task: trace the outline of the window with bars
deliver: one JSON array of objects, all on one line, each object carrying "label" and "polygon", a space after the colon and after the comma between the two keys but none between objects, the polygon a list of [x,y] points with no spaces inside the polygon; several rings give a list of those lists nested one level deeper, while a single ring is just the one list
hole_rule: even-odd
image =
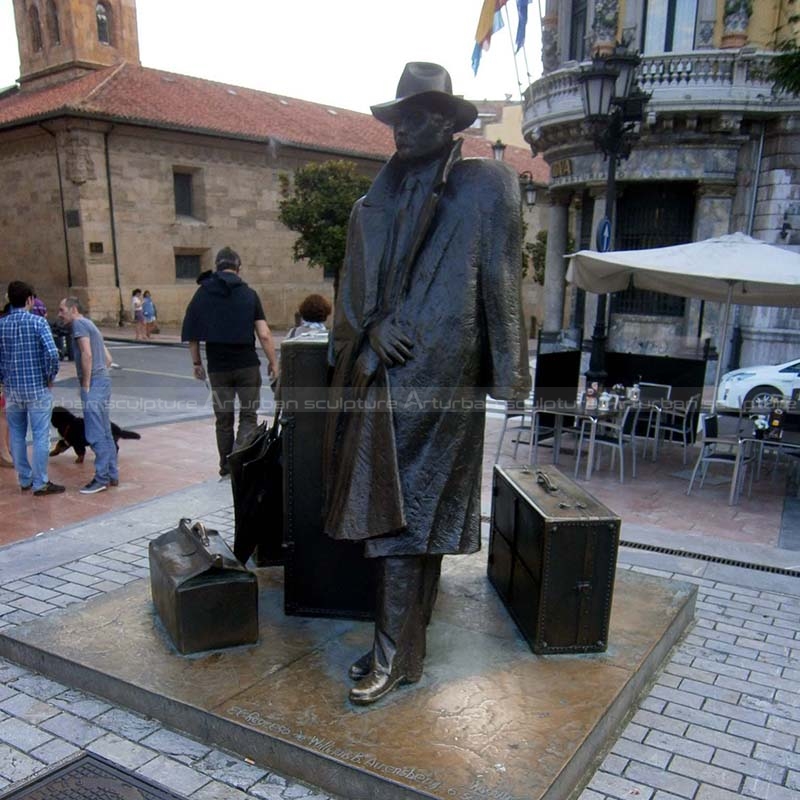
[{"label": "window with bars", "polygon": [[199,253],[175,253],[175,272],[176,280],[195,280],[200,275],[202,262],[202,255]]},{"label": "window with bars", "polygon": [[[624,187],[617,202],[616,248],[620,250],[645,249],[691,242],[694,219],[695,197],[695,184],[686,182],[632,185]],[[632,288],[611,295],[611,313],[662,316],[683,316],[685,309],[685,298]]]}]

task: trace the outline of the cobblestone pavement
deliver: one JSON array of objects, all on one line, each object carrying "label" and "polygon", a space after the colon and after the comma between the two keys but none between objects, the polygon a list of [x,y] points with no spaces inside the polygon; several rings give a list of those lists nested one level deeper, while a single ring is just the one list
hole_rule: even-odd
[{"label": "cobblestone pavement", "polygon": [[[619,566],[698,584],[696,619],[589,780],[578,800],[728,800],[742,797],[763,800],[800,799],[800,579],[790,575],[622,547]],[[82,751],[94,752],[194,800],[326,800],[318,789],[273,774],[145,718],[0,659],[0,794]],[[0,628],[18,625],[148,575],[147,542],[160,531],[170,529],[186,509],[230,537],[233,519],[229,486],[212,482],[96,516],[102,509],[88,509],[84,522],[0,549]],[[767,511],[775,503],[769,482],[758,489],[767,498],[732,508],[715,501],[714,486],[686,498],[684,484],[657,475],[648,484],[647,465],[642,465],[639,479],[620,485],[611,471],[600,473],[585,487],[623,516],[623,537],[626,541],[799,570],[800,554],[774,548],[778,527]],[[484,493],[488,492],[499,421],[495,419],[487,431]],[[513,450],[511,435],[502,452],[507,459]]]},{"label": "cobblestone pavement", "polygon": [[[796,800],[800,793],[800,580],[790,576],[623,548],[619,567],[697,583],[699,593],[695,621],[589,781],[578,800],[677,800],[730,800],[741,797],[768,800]],[[99,754],[192,800],[231,800],[251,798],[274,800],[324,800],[326,795],[164,727],[159,723],[0,659],[0,792],[83,750]],[[23,557],[20,578],[6,582],[0,590],[0,627],[15,626],[148,575],[147,544],[157,531],[36,569]],[[202,518],[229,538],[232,534],[233,510],[227,502]],[[140,507],[138,515],[158,519],[159,499]],[[162,530],[169,528],[170,511],[161,512]]]}]

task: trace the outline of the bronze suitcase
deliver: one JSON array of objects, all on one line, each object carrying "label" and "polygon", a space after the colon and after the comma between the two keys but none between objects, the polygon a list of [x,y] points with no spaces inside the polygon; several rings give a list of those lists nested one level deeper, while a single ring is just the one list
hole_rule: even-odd
[{"label": "bronze suitcase", "polygon": [[502,468],[494,467],[488,576],[533,651],[538,654],[581,653],[606,651],[621,519],[553,466]]},{"label": "bronze suitcase", "polygon": [[177,528],[158,537],[149,543],[149,560],[152,598],[157,613],[176,648],[183,654],[218,648],[254,643],[258,640],[258,590],[256,577],[237,560],[217,531],[205,528],[199,521],[192,526],[189,519],[181,519]]},{"label": "bronze suitcase", "polygon": [[284,610],[287,615],[312,616],[369,620],[373,618],[376,579],[373,559],[365,559],[361,542],[336,541],[328,537],[323,531],[323,445],[328,397],[327,382],[327,335],[314,334],[284,341],[281,348],[281,376],[284,405],[282,420],[284,499]]}]

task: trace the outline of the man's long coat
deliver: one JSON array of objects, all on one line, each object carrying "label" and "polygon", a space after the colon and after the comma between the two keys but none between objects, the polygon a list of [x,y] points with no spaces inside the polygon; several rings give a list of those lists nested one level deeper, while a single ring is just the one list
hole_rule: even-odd
[{"label": "man's long coat", "polygon": [[457,160],[452,165],[432,220],[411,267],[406,286],[393,308],[395,321],[413,343],[413,358],[403,365],[380,369],[360,411],[349,407],[354,361],[368,344],[366,327],[389,312],[381,302],[379,287],[387,280],[386,248],[404,168],[395,155],[381,171],[366,196],[355,205],[350,222],[346,257],[338,293],[331,343],[333,411],[329,415],[326,439],[327,533],[337,539],[367,539],[365,553],[369,557],[420,554],[470,553],[480,549],[480,495],[486,391],[496,398],[511,399],[527,396],[530,378],[521,304],[521,212],[517,177],[507,165],[486,159]]}]

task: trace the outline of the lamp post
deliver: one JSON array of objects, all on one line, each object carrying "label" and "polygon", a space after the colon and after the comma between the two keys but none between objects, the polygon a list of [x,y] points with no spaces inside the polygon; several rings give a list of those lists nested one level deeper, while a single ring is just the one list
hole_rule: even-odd
[{"label": "lamp post", "polygon": [[531,172],[526,170],[519,174],[519,180],[521,192],[527,207],[530,208],[534,207],[536,203],[536,186]]},{"label": "lamp post", "polygon": [[[618,163],[628,158],[637,135],[634,127],[642,120],[645,106],[650,96],[634,85],[635,70],[641,60],[639,55],[618,46],[610,56],[593,58],[591,66],[582,69],[578,79],[581,86],[584,112],[596,148],[603,152],[608,161],[606,189],[606,219],[602,224],[606,235],[601,249],[614,250],[615,238],[616,171]],[[607,377],[605,362],[607,294],[598,294],[587,381],[603,383]]]}]

